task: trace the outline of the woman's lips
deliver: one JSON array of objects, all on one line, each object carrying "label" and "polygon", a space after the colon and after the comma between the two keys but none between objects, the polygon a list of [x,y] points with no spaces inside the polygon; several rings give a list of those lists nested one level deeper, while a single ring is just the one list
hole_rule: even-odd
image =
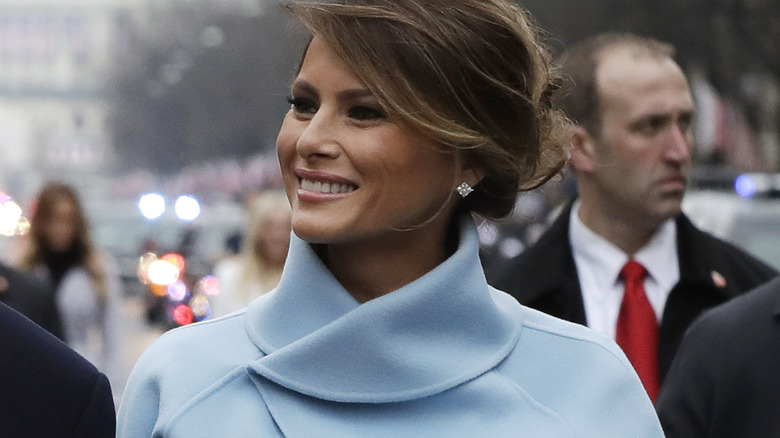
[{"label": "woman's lips", "polygon": [[331,194],[348,193],[353,191],[357,188],[355,185],[348,183],[342,183],[323,181],[318,181],[305,178],[301,180],[301,189],[308,191],[326,194]]},{"label": "woman's lips", "polygon": [[300,185],[300,190],[306,192],[322,194],[346,194],[357,190],[358,186],[349,180],[334,174],[318,171],[314,171],[306,169],[298,168],[295,172],[299,179]]}]

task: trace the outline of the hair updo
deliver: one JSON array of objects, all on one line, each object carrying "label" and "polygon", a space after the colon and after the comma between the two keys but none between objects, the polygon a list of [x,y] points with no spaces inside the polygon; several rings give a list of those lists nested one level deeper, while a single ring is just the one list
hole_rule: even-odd
[{"label": "hair updo", "polygon": [[550,52],[540,40],[538,28],[525,10],[508,0],[292,0],[282,5],[302,22],[312,34],[322,39],[369,90],[395,119],[408,124],[437,140],[445,151],[462,150],[467,161],[480,171],[482,178],[472,194],[462,200],[465,209],[489,218],[501,218],[512,212],[518,191],[534,189],[561,170],[565,159],[564,147],[567,118],[551,104],[551,95],[561,81],[552,66]]}]

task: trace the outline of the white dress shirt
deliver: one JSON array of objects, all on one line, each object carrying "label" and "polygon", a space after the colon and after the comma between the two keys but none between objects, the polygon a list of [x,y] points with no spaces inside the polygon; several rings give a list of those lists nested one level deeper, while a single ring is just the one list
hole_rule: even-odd
[{"label": "white dress shirt", "polygon": [[[587,325],[591,328],[615,339],[617,320],[624,293],[624,284],[619,278],[620,271],[630,256],[586,226],[579,217],[580,201],[576,201],[571,211],[569,235],[583,299]],[[676,242],[677,229],[674,220],[670,219],[663,224],[649,242],[636,253],[633,258],[644,266],[648,272],[644,286],[649,301],[655,312],[657,320],[661,321],[665,304],[671,289],[678,283],[680,275]]]}]

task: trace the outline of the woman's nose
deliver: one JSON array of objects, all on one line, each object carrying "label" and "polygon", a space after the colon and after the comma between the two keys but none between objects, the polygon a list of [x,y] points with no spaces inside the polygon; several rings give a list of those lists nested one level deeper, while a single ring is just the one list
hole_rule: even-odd
[{"label": "woman's nose", "polygon": [[309,119],[300,135],[296,144],[296,148],[298,155],[305,159],[320,158],[334,158],[338,156],[341,150],[338,135],[338,130],[336,125],[335,116],[331,115],[328,111],[321,108]]}]

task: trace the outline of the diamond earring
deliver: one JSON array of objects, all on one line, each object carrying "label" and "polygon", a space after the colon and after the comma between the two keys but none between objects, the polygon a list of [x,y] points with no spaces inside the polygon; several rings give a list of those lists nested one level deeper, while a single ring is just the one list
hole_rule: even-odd
[{"label": "diamond earring", "polygon": [[462,182],[456,189],[460,196],[464,198],[474,191],[474,189],[466,182]]}]

